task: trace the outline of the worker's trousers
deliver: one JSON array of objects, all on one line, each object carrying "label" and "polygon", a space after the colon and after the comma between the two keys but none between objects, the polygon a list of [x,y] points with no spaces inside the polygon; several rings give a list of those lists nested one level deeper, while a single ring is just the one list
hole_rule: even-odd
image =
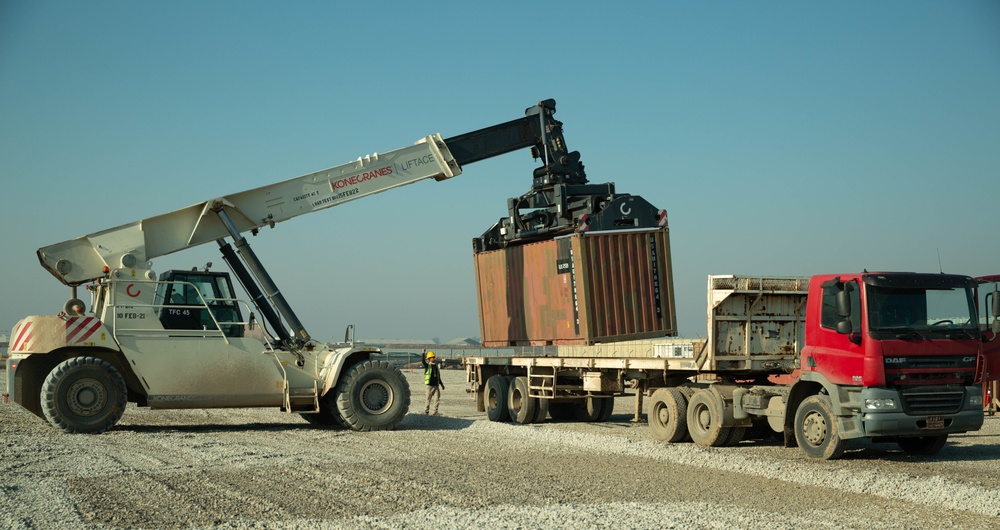
[{"label": "worker's trousers", "polygon": [[[426,385],[426,397],[424,410],[424,414],[432,413],[436,415],[439,407],[441,391],[439,385]],[[431,409],[433,399],[433,411]]]}]

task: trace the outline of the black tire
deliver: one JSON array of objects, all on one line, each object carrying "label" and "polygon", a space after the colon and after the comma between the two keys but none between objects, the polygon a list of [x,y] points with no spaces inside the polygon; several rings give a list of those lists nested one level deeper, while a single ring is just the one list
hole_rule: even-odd
[{"label": "black tire", "polygon": [[605,422],[609,421],[613,413],[614,407],[614,398],[612,397],[601,398],[601,406],[600,411],[596,420],[598,422]]},{"label": "black tire", "polygon": [[511,421],[521,424],[527,424],[534,421],[537,407],[537,399],[529,397],[527,377],[515,377],[510,387],[508,395],[508,410]]},{"label": "black tire", "polygon": [[730,434],[727,440],[723,444],[723,446],[735,446],[745,438],[747,431],[747,427],[741,426],[735,426],[730,428]]},{"label": "black tire", "polygon": [[508,395],[510,386],[509,381],[505,376],[495,375],[488,378],[484,390],[484,394],[483,398],[487,416],[490,421],[498,422],[509,421],[508,402]]},{"label": "black tire", "polygon": [[603,409],[604,404],[601,397],[594,396],[586,398],[577,402],[574,408],[574,415],[577,421],[584,422],[594,422],[598,421]]},{"label": "black tire", "polygon": [[659,388],[653,392],[647,416],[647,422],[654,439],[670,443],[676,443],[682,441],[687,434],[687,397],[679,390],[675,388]]},{"label": "black tire", "polygon": [[358,431],[373,431],[393,429],[402,421],[408,411],[410,403],[410,391],[404,376],[396,367],[385,361],[366,360],[353,365],[342,375],[336,390],[336,403],[339,414],[348,428]]},{"label": "black tire", "polygon": [[827,395],[814,395],[808,397],[801,402],[795,414],[794,429],[796,440],[799,446],[807,456],[819,459],[830,460],[839,458],[843,453],[846,443],[839,434],[831,400]]},{"label": "black tire", "polygon": [[931,456],[936,454],[945,446],[948,436],[947,434],[933,436],[898,438],[897,443],[902,450],[909,454],[919,456]]},{"label": "black tire", "polygon": [[95,434],[104,432],[113,427],[121,418],[127,405],[127,389],[124,379],[117,369],[107,361],[94,357],[74,357],[60,363],[46,377],[41,387],[40,396],[42,412],[47,420],[54,426],[68,433],[82,433]]},{"label": "black tire", "polygon": [[719,447],[727,443],[732,433],[731,429],[722,426],[723,416],[721,400],[710,389],[700,389],[693,393],[689,400],[687,414],[688,431],[694,443],[703,446]]},{"label": "black tire", "polygon": [[334,429],[343,429],[347,427],[337,408],[336,400],[333,397],[332,393],[328,393],[327,395],[320,399],[320,409],[318,413],[301,413],[300,416],[312,425],[319,427],[324,427]]},{"label": "black tire", "polygon": [[569,402],[556,402],[554,403],[549,403],[548,410],[550,418],[555,422],[572,422],[575,418],[575,403]]},{"label": "black tire", "polygon": [[545,421],[549,413],[550,399],[535,398],[531,398],[535,400],[535,413],[531,423],[541,423]]}]

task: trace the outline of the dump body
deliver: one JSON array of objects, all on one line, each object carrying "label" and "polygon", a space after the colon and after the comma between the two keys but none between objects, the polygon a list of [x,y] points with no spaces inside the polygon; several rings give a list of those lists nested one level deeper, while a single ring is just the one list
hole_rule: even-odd
[{"label": "dump body", "polygon": [[483,345],[491,347],[522,345],[585,344],[676,335],[676,320],[672,285],[668,229],[663,227],[658,229],[584,233],[474,254]]}]

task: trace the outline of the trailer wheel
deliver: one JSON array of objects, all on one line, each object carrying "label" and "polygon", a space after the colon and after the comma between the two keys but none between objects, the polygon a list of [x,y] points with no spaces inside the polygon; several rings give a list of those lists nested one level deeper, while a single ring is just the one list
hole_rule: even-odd
[{"label": "trailer wheel", "polygon": [[682,441],[687,433],[687,398],[681,391],[675,388],[659,388],[653,392],[647,416],[647,421],[654,439],[665,442],[674,443]]},{"label": "trailer wheel", "polygon": [[549,415],[554,422],[568,422],[573,420],[575,416],[575,404],[571,402],[556,402],[554,403],[549,403],[548,408]]},{"label": "trailer wheel", "polygon": [[508,421],[509,417],[508,404],[508,396],[510,385],[509,381],[505,376],[495,375],[488,378],[485,386],[483,399],[488,419],[495,422],[504,421]]},{"label": "trailer wheel", "polygon": [[722,446],[735,446],[745,438],[747,432],[747,428],[743,426],[735,426],[730,428],[730,435]]},{"label": "trailer wheel", "polygon": [[814,458],[828,460],[839,458],[843,453],[846,443],[839,435],[831,401],[829,397],[824,395],[812,395],[803,400],[797,409],[794,427],[796,440],[807,456]]},{"label": "trailer wheel", "polygon": [[74,357],[60,363],[46,377],[41,387],[40,396],[42,412],[47,420],[54,426],[68,433],[101,433],[113,427],[123,415],[127,404],[127,389],[124,379],[117,369],[107,361],[94,357]]},{"label": "trailer wheel", "polygon": [[549,409],[550,399],[532,398],[535,402],[535,413],[531,423],[539,423],[544,422],[549,413]]},{"label": "trailer wheel", "polygon": [[898,438],[897,443],[902,450],[908,454],[920,456],[930,456],[936,454],[943,448],[947,441],[948,435],[943,433],[942,435],[921,437],[916,437]]},{"label": "trailer wheel", "polygon": [[535,418],[537,403],[537,399],[529,396],[527,377],[522,376],[514,379],[508,395],[508,410],[511,421],[521,424],[527,424],[532,422]]},{"label": "trailer wheel", "polygon": [[607,397],[600,400],[603,402],[601,407],[600,412],[596,421],[599,422],[605,422],[609,421],[613,413],[614,407],[614,397]]},{"label": "trailer wheel", "polygon": [[600,419],[605,412],[606,402],[606,398],[595,396],[591,396],[575,404],[574,410],[574,414],[577,421],[588,422],[607,421]]},{"label": "trailer wheel", "polygon": [[688,432],[696,445],[718,447],[724,445],[729,439],[731,435],[731,429],[722,426],[723,417],[722,404],[713,391],[706,389],[698,389],[691,397],[688,404],[687,416]]},{"label": "trailer wheel", "polygon": [[403,375],[396,367],[385,361],[366,360],[353,365],[341,378],[336,390],[338,412],[343,419],[346,426],[357,431],[375,431],[392,429],[401,422],[408,410],[410,403],[410,390]]},{"label": "trailer wheel", "polygon": [[345,429],[346,425],[338,410],[337,405],[331,394],[328,394],[319,400],[320,410],[316,413],[301,413],[300,416],[310,424],[319,427],[324,427],[336,429]]}]

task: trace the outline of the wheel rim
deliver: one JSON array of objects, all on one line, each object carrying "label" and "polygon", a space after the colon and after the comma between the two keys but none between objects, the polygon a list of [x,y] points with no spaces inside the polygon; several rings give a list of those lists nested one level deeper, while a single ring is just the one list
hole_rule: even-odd
[{"label": "wheel rim", "polygon": [[496,409],[498,404],[497,401],[497,397],[496,392],[489,388],[486,395],[487,408],[491,410]]},{"label": "wheel rim", "polygon": [[390,386],[381,381],[372,381],[367,383],[361,388],[360,395],[362,408],[367,412],[371,414],[381,414],[386,412],[391,406],[394,400],[394,395]]},{"label": "wheel rim", "polygon": [[711,412],[706,405],[698,403],[694,416],[696,420],[696,425],[701,431],[706,432],[711,428]]},{"label": "wheel rim", "polygon": [[665,426],[669,424],[670,418],[670,414],[666,406],[660,403],[658,403],[656,407],[654,417],[659,426]]},{"label": "wheel rim", "polygon": [[69,388],[67,392],[67,405],[73,413],[79,416],[92,416],[99,412],[107,404],[107,390],[100,382],[95,379],[89,378],[81,378],[74,382]]},{"label": "wheel rim", "polygon": [[820,446],[825,440],[827,436],[827,425],[825,420],[822,415],[817,412],[811,412],[803,419],[802,428],[807,443],[813,446]]}]

